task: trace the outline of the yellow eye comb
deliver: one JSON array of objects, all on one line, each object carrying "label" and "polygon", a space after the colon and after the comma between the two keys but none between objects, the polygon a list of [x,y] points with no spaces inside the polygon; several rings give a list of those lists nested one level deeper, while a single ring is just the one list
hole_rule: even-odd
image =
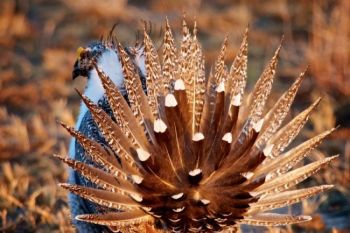
[{"label": "yellow eye comb", "polygon": [[80,59],[81,55],[85,50],[86,49],[82,47],[78,47],[80,48],[77,48],[76,53],[78,59]]}]

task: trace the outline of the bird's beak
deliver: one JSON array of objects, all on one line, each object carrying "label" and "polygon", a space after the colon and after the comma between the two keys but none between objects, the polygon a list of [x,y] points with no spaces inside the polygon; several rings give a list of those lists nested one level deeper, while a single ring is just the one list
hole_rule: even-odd
[{"label": "bird's beak", "polygon": [[74,65],[74,67],[72,73],[72,78],[73,80],[79,76],[80,76],[82,72],[81,71],[81,70],[79,66],[78,60],[77,60]]}]

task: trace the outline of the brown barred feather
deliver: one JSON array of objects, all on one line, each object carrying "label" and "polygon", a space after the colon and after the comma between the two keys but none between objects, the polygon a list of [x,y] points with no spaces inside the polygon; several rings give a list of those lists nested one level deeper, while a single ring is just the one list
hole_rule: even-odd
[{"label": "brown barred feather", "polygon": [[307,121],[311,113],[319,103],[321,99],[322,98],[318,98],[312,105],[302,112],[276,133],[267,143],[269,145],[273,146],[271,153],[268,156],[269,158],[273,158],[279,155],[290,143],[298,134]]},{"label": "brown barred feather", "polygon": [[227,71],[225,63],[225,56],[227,48],[228,41],[228,37],[226,36],[223,43],[218,57],[215,64],[214,69],[214,78],[217,85],[218,85],[222,82],[225,82],[227,77]]},{"label": "brown barred feather", "polygon": [[140,210],[132,210],[134,211],[122,212],[116,212],[101,214],[94,214],[78,215],[76,218],[79,220],[88,222],[102,225],[118,227],[119,229],[123,227],[132,225],[136,225],[141,223],[152,222],[152,217],[148,215],[144,212]]},{"label": "brown barred feather", "polygon": [[124,76],[124,84],[127,90],[128,94],[128,98],[130,102],[130,107],[135,117],[138,121],[144,128],[145,131],[148,138],[152,143],[156,143],[153,127],[152,127],[154,120],[150,107],[148,103],[147,97],[143,91],[140,79],[137,71],[123,47],[119,43],[118,50]]},{"label": "brown barred feather", "polygon": [[298,168],[280,176],[276,177],[275,179],[271,179],[267,181],[255,190],[253,191],[260,194],[264,194],[280,192],[286,190],[295,185],[301,182],[307,178],[314,174],[322,168],[329,164],[331,162],[339,156],[337,155],[335,156],[327,157],[327,158],[317,161],[311,163],[302,167]]},{"label": "brown barred feather", "polygon": [[191,69],[193,73],[192,75],[193,82],[192,89],[193,89],[191,98],[189,98],[190,111],[192,114],[192,134],[193,140],[197,140],[203,136],[202,132],[200,132],[200,124],[201,116],[204,104],[205,84],[205,71],[204,56],[202,53],[202,48],[197,38],[196,33],[196,23],[195,25],[193,39],[191,48],[193,49],[192,58]]},{"label": "brown barred feather", "polygon": [[122,194],[126,194],[135,193],[135,187],[126,179],[129,179],[128,176],[121,177],[117,177],[109,173],[95,167],[91,165],[88,165],[82,162],[77,161],[57,155],[53,155],[58,158],[72,168],[83,175],[87,179],[96,184],[101,188],[111,192],[118,192]]},{"label": "brown barred feather", "polygon": [[125,211],[138,209],[139,205],[132,197],[138,194],[133,194],[123,195],[116,192],[111,192],[107,190],[92,188],[76,185],[61,183],[60,186],[66,189],[75,194],[83,197],[90,201],[109,208],[119,209]]},{"label": "brown barred feather", "polygon": [[85,96],[81,94],[77,91],[80,95],[83,101],[86,105],[90,111],[92,115],[94,120],[101,131],[102,135],[105,137],[107,142],[110,146],[120,157],[122,161],[131,165],[136,164],[133,162],[138,160],[135,154],[132,143],[128,140],[126,136],[114,121],[110,118],[106,112],[105,112],[98,106]]},{"label": "brown barred feather", "polygon": [[331,134],[335,129],[328,130],[308,140],[301,144],[282,154],[268,163],[260,166],[256,169],[254,173],[254,177],[258,177],[264,173],[268,173],[271,178],[284,173],[292,168],[305,157],[314,149],[321,144],[322,140]]},{"label": "brown barred feather", "polygon": [[300,223],[311,220],[311,216],[296,216],[280,214],[268,213],[262,213],[251,217],[248,217],[242,220],[240,220],[241,223],[246,224],[260,226],[278,226],[290,224]]},{"label": "brown barred feather", "polygon": [[[62,126],[71,134],[84,149],[90,157],[92,161],[108,170],[112,174],[117,177],[122,177],[126,178],[128,173],[138,175],[140,175],[140,171],[134,164],[130,164],[121,157],[119,157],[121,161],[120,163],[113,155],[113,153],[109,153],[106,147],[101,146],[100,144],[96,142],[91,140],[82,134],[71,127],[65,125],[65,124],[61,123]],[[119,155],[122,156],[124,152],[120,151]]]},{"label": "brown barred feather", "polygon": [[252,215],[256,213],[274,209],[279,208],[296,203],[318,194],[327,190],[333,188],[333,185],[320,185],[322,186],[318,186],[307,188],[294,190],[277,193],[274,194],[261,197],[256,203],[251,204],[251,209],[247,212]]},{"label": "brown barred feather", "polygon": [[164,125],[163,118],[161,110],[164,108],[164,93],[165,95],[163,80],[165,83],[165,80],[161,79],[161,69],[159,61],[158,55],[155,50],[154,46],[145,29],[144,32],[144,42],[145,50],[144,48],[145,58],[146,75],[147,85],[147,92],[148,102],[152,112],[155,121],[161,121]]},{"label": "brown barred feather", "polygon": [[174,82],[177,78],[178,76],[178,72],[177,68],[178,64],[176,53],[176,49],[174,40],[171,29],[167,18],[166,20],[166,28],[163,41],[163,59],[162,76],[167,94],[171,92],[173,89]]},{"label": "brown barred feather", "polygon": [[137,122],[133,116],[132,112],[126,101],[116,86],[104,72],[96,65],[95,68],[101,80],[101,82],[105,90],[106,96],[108,100],[110,106],[113,112],[116,122],[126,136],[131,139],[134,145],[140,147],[147,145],[147,139],[142,128]]},{"label": "brown barred feather", "polygon": [[267,142],[278,129],[281,125],[287,114],[293,102],[295,96],[300,86],[305,74],[303,71],[293,84],[279,99],[269,112],[264,119],[266,123],[263,125],[262,132],[257,142],[257,146],[261,147],[262,146]]},{"label": "brown barred feather", "polygon": [[192,70],[191,69],[191,64],[193,57],[191,53],[192,52],[193,52],[191,48],[192,42],[192,37],[190,33],[190,31],[185,20],[183,20],[182,31],[182,39],[180,47],[179,61],[179,65],[180,79],[185,82],[185,87],[186,93],[189,99],[193,94],[193,89],[191,88],[193,84],[193,77],[190,76]]},{"label": "brown barred feather", "polygon": [[243,37],[243,39],[241,45],[237,54],[234,60],[230,69],[229,78],[228,87],[228,92],[229,94],[230,92],[232,101],[229,101],[231,105],[233,101],[235,96],[240,96],[240,98],[243,98],[244,90],[246,85],[247,75],[248,53],[248,28],[247,28]]},{"label": "brown barred feather", "polygon": [[274,56],[272,58],[255,85],[255,86],[250,96],[250,101],[248,105],[249,113],[248,117],[250,118],[252,123],[255,123],[261,119],[262,117],[263,112],[265,104],[272,88],[272,84],[275,76],[278,59],[278,57],[282,44],[280,44],[280,45],[275,52]]}]

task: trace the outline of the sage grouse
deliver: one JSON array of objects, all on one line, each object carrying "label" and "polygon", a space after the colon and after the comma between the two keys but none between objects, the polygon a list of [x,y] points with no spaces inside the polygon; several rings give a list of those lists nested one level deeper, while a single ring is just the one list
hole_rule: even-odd
[{"label": "sage grouse", "polygon": [[330,157],[301,166],[295,166],[327,137],[334,129],[329,130],[285,152],[286,147],[291,143],[305,124],[310,114],[319,103],[319,99],[289,122],[282,125],[305,73],[299,76],[288,90],[282,95],[271,109],[264,108],[273,84],[280,45],[258,80],[250,95],[245,98],[244,93],[247,77],[247,44],[248,29],[244,34],[242,43],[230,69],[226,67],[224,60],[227,44],[225,40],[210,74],[206,77],[204,55],[197,34],[196,23],[192,32],[183,20],[182,40],[177,50],[170,26],[166,21],[161,61],[152,42],[145,29],[143,45],[126,49],[113,39],[106,40],[79,51],[79,56],[73,74],[88,76],[88,83],[84,94],[80,94],[83,102],[76,129],[62,124],[73,137],[69,158],[56,156],[75,170],[70,175],[69,183],[59,185],[70,191],[70,204],[75,224],[81,232],[236,232],[241,224],[264,226],[274,226],[298,223],[310,220],[311,216],[282,214],[274,213],[274,209],[293,204],[331,188],[331,184],[299,189],[293,187],[333,161],[337,156]]}]

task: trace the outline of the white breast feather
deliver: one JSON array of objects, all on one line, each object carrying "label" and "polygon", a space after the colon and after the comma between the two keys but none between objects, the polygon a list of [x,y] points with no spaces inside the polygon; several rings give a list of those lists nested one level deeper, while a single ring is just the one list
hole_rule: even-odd
[{"label": "white breast feather", "polygon": [[[123,83],[123,77],[121,65],[118,56],[116,52],[110,49],[106,50],[108,51],[103,52],[97,63],[100,68],[106,73],[117,86],[119,88],[123,88],[124,84]],[[87,85],[84,94],[95,103],[96,103],[102,98],[104,94],[104,90],[100,80],[97,73],[95,69],[90,71]],[[82,120],[84,116],[88,110],[84,103],[81,103],[80,112],[76,124],[76,129],[79,129]],[[75,140],[74,138],[71,140],[69,153],[71,158],[75,158]]]},{"label": "white breast feather", "polygon": [[145,60],[144,51],[144,47],[140,47],[137,51],[136,55],[135,56],[135,64],[139,67],[141,72],[144,76],[146,75]]}]

